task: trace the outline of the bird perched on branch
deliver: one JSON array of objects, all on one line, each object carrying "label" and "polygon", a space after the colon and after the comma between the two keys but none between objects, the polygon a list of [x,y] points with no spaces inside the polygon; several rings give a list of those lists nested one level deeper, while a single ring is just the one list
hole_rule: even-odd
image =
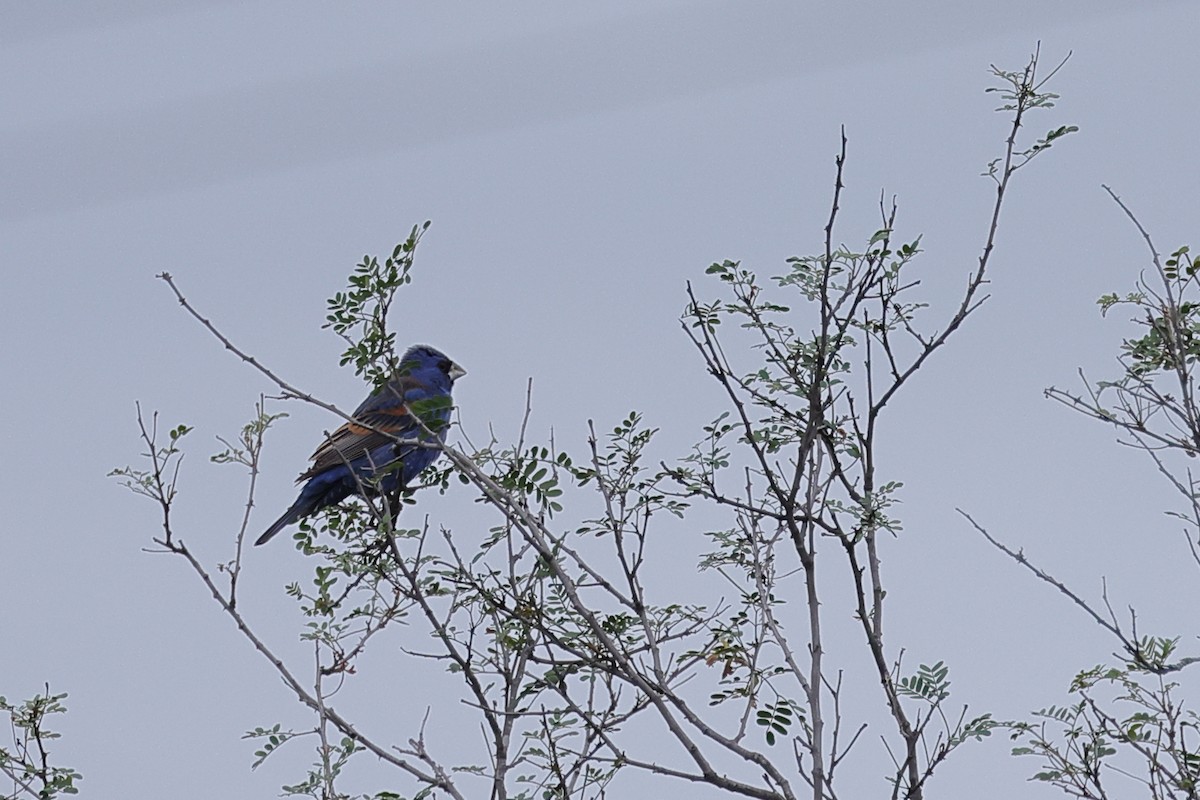
[{"label": "bird perched on branch", "polygon": [[[313,465],[297,479],[297,483],[306,482],[292,506],[258,538],[255,544],[262,545],[284,528],[317,511],[336,504],[353,494],[389,494],[406,486],[437,459],[440,450],[417,442],[444,442],[451,412],[451,391],[455,381],[467,373],[439,351],[426,345],[416,345],[405,353],[395,376],[360,405],[353,414],[354,422],[348,422],[328,437],[312,456]],[[397,439],[412,442],[407,444],[397,443]]]}]

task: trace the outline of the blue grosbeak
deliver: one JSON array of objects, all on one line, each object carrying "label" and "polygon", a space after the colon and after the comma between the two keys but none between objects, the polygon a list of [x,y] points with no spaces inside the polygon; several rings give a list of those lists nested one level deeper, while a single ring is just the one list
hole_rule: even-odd
[{"label": "blue grosbeak", "polygon": [[366,399],[353,414],[354,422],[348,422],[328,437],[312,456],[313,465],[297,479],[297,483],[307,481],[293,505],[259,537],[255,544],[262,545],[284,528],[319,510],[337,504],[354,493],[388,494],[404,487],[438,458],[439,450],[414,444],[397,444],[395,439],[432,441],[410,411],[410,407],[425,425],[434,430],[438,441],[444,441],[451,411],[450,397],[453,383],[466,372],[435,348],[418,344],[404,353],[398,373],[383,387]]}]

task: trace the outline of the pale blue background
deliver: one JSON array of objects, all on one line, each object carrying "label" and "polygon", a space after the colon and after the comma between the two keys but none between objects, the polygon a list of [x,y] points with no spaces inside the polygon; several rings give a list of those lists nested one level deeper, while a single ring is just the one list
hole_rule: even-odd
[{"label": "pale blue background", "polygon": [[[841,235],[849,242],[874,230],[879,189],[900,195],[902,232],[925,234],[924,285],[943,316],[978,255],[993,190],[979,172],[1001,149],[1006,120],[990,110],[988,63],[1019,67],[1038,38],[1047,62],[1076,53],[1055,83],[1061,107],[1031,120],[1032,131],[1073,123],[1082,129],[1017,178],[994,262],[990,301],[896,402],[883,435],[887,477],[903,480],[904,546],[887,551],[892,645],[907,645],[912,662],[948,661],[957,700],[1006,718],[1059,701],[1074,670],[1105,659],[1114,646],[1055,594],[988,549],[952,510],[958,506],[1096,599],[1103,574],[1118,604],[1138,603],[1145,632],[1187,632],[1198,597],[1177,526],[1158,513],[1174,501],[1144,459],[1111,443],[1111,433],[1042,399],[1046,385],[1074,385],[1077,366],[1103,377],[1127,325],[1098,318],[1096,296],[1128,288],[1145,261],[1143,244],[1098,186],[1111,183],[1169,250],[1195,236],[1200,190],[1196,3],[1139,0],[790,3],[644,2],[396,5],[118,1],[0,6],[0,229],[4,463],[0,541],[0,692],[28,696],[45,682],[72,695],[56,757],[81,769],[88,797],[269,797],[307,761],[305,745],[251,774],[247,727],[309,721],[180,561],[140,552],[158,530],[153,507],[120,491],[104,473],[137,457],[133,402],[196,426],[179,502],[180,534],[210,562],[226,558],[243,503],[240,474],[206,463],[216,435],[234,434],[267,384],[186,318],[154,274],[169,269],[192,300],[240,344],[306,390],[351,408],[363,390],[336,362],[338,342],[320,328],[325,302],[364,252],[386,252],[416,221],[434,220],[395,321],[400,341],[437,344],[470,370],[456,394],[472,434],[515,432],[528,377],[535,378],[535,429],[578,449],[589,417],[607,426],[635,407],[663,429],[658,456],[681,454],[720,401],[677,326],[684,285],[713,260],[737,258],[766,276],[781,271],[785,257],[819,248],[840,124],[851,140]],[[443,714],[439,736],[453,739],[462,711],[438,705],[436,669],[384,675],[388,652],[337,703],[381,738],[405,738],[430,702]],[[247,556],[244,609],[280,651],[305,664],[283,583],[310,573],[283,540]],[[1010,759],[1002,739],[952,758],[932,787],[936,797],[1055,796],[1024,781],[1035,765]],[[268,447],[254,529],[264,527],[292,498],[292,479],[331,418],[296,405]],[[465,489],[421,502],[468,547],[484,518]],[[859,797],[883,792],[875,753],[868,773],[847,778]],[[883,704],[869,680],[854,701],[875,715]],[[834,658],[858,645],[833,639]],[[616,797],[651,791],[631,782]]]}]

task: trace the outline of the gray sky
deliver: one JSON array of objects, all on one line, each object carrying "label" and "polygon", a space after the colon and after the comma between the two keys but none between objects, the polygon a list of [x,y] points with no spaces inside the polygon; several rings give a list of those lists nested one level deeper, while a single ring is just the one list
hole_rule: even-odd
[{"label": "gray sky", "polygon": [[[138,454],[133,402],[196,426],[178,510],[184,538],[210,562],[227,558],[243,500],[240,474],[206,463],[216,435],[234,434],[267,384],[186,319],[154,274],[169,269],[192,300],[240,344],[303,388],[350,408],[363,390],[336,362],[338,341],[320,329],[326,299],[364,252],[384,253],[418,221],[433,220],[395,321],[400,342],[426,341],[443,348],[471,372],[455,391],[468,431],[514,433],[529,376],[535,380],[535,426],[578,448],[590,417],[607,426],[635,408],[662,428],[661,457],[682,454],[720,402],[676,324],[685,285],[714,260],[739,258],[762,275],[778,274],[788,256],[817,250],[827,209],[839,124],[851,139],[842,235],[850,244],[873,231],[879,189],[899,195],[901,233],[925,233],[921,271],[935,309],[961,287],[982,242],[991,187],[978,173],[1000,151],[1005,123],[986,94],[988,63],[1018,68],[1039,38],[1047,64],[1075,51],[1056,83],[1060,107],[1031,121],[1032,130],[1077,123],[1082,130],[1018,177],[1002,228],[989,302],[896,404],[885,435],[890,477],[904,481],[905,542],[888,554],[893,644],[905,643],[915,662],[949,662],[957,699],[1006,719],[1060,700],[1074,670],[1105,659],[1113,647],[1055,595],[988,550],[952,512],[956,505],[1093,597],[1104,574],[1120,603],[1136,602],[1146,631],[1183,632],[1196,602],[1175,527],[1158,512],[1173,501],[1147,462],[1111,443],[1111,435],[1041,398],[1046,385],[1073,385],[1077,366],[1105,376],[1125,326],[1098,318],[1096,296],[1132,285],[1144,247],[1099,187],[1107,182],[1135,209],[1165,251],[1193,237],[1200,200],[1195,3],[1160,0],[727,4],[679,1],[400,6],[118,1],[7,5],[0,13],[0,238],[6,467],[0,490],[6,512],[0,544],[0,693],[28,696],[45,681],[72,694],[61,759],[81,769],[90,797],[145,797],[270,797],[308,752],[250,772],[246,728],[307,718],[177,560],[140,552],[156,531],[153,511],[103,477]],[[309,565],[283,542],[247,555],[245,610],[285,654],[303,659],[284,582],[309,578]],[[1023,782],[1035,765],[1006,758],[1007,741],[994,741],[950,761],[933,791],[946,797],[1052,796]],[[254,528],[263,527],[292,500],[292,480],[330,419],[298,405],[270,441]],[[408,675],[352,689],[345,704],[384,698],[364,713],[374,726],[420,714],[437,676]],[[421,501],[468,543],[480,518],[466,490]]]}]

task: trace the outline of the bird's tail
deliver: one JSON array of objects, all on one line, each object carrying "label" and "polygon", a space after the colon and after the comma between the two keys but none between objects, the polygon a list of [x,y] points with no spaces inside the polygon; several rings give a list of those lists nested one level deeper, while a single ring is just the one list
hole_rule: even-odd
[{"label": "bird's tail", "polygon": [[259,546],[264,544],[286,527],[296,522],[310,510],[302,505],[301,500],[298,500],[255,541],[255,546]]},{"label": "bird's tail", "polygon": [[340,480],[340,475],[334,475],[332,479],[326,474],[312,479],[304,486],[295,502],[256,540],[255,547],[264,544],[286,527],[321,509],[338,503],[351,493],[344,480]]}]

